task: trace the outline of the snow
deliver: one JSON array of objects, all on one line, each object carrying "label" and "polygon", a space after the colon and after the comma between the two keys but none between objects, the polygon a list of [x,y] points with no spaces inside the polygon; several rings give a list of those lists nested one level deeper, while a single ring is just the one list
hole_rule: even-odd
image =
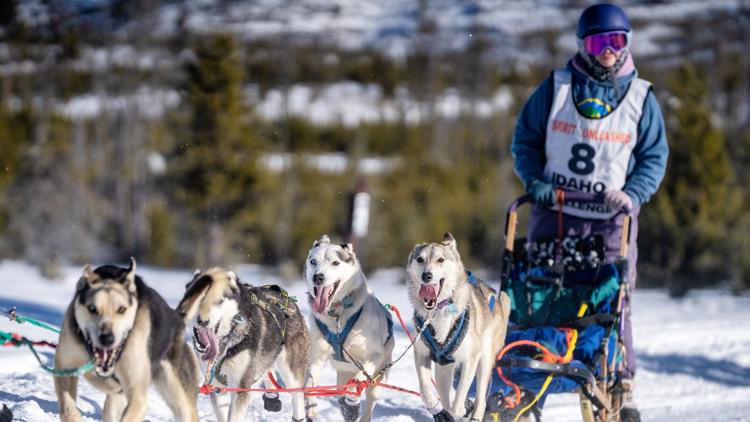
[{"label": "snow", "polygon": [[122,112],[129,109],[137,111],[137,114],[145,118],[154,119],[161,117],[166,111],[176,108],[181,100],[180,95],[176,90],[155,88],[147,86],[142,86],[130,93],[121,95],[114,95],[106,93],[88,93],[76,96],[66,101],[56,104],[56,112],[73,120],[82,120],[93,119],[103,114]]},{"label": "snow", "polygon": [[[349,127],[355,127],[363,123],[371,123],[383,121],[391,122],[403,119],[412,124],[428,119],[425,111],[430,107],[426,102],[416,100],[405,87],[396,88],[394,98],[386,98],[379,86],[374,84],[363,84],[352,82],[338,82],[317,86],[303,84],[294,84],[286,90],[272,89],[254,106],[260,116],[268,120],[278,120],[286,116],[294,116],[305,117],[315,124],[323,125],[340,123]],[[455,119],[463,115],[471,114],[486,118],[509,109],[514,101],[510,86],[504,85],[487,97],[480,97],[472,101],[464,96],[455,88],[447,88],[435,98],[434,108],[438,116],[447,119]],[[248,99],[256,98],[252,86],[246,90]]]},{"label": "snow", "polygon": [[[419,3],[412,0],[309,0],[294,2],[276,0],[223,2],[192,0],[179,5],[169,4],[156,11],[158,26],[154,31],[155,36],[174,36],[183,17],[185,29],[192,32],[203,33],[232,31],[243,39],[283,39],[317,43],[331,43],[345,49],[377,48],[396,58],[403,58],[416,47],[415,42],[421,37],[419,20],[433,22],[437,30],[429,48],[445,50],[463,49],[477,30],[496,40],[504,54],[499,57],[501,63],[509,59],[534,62],[539,59],[540,53],[523,45],[533,35],[543,31],[566,31],[573,28],[581,10],[580,2],[513,0],[475,0],[471,1],[439,0],[425,2],[422,11]],[[630,17],[638,24],[658,22],[668,25],[678,25],[686,19],[701,18],[713,13],[736,10],[742,7],[742,0],[672,0],[657,3],[631,1],[623,4]],[[569,50],[575,50],[575,43],[567,45]],[[641,40],[650,43],[645,32]]]},{"label": "snow", "polygon": [[[635,397],[645,421],[750,421],[750,331],[746,328],[750,314],[750,296],[733,296],[721,290],[695,291],[682,300],[670,299],[665,292],[658,290],[636,291],[633,303],[639,369]],[[81,270],[76,267],[64,267],[60,280],[46,280],[32,267],[22,262],[4,261],[0,263],[0,309],[17,306],[20,314],[59,324]],[[37,422],[57,419],[57,405],[51,376],[39,368],[32,355],[25,349],[1,348],[0,353],[0,404],[7,404],[19,420]],[[375,411],[375,421],[432,421],[418,397],[384,390]],[[193,271],[139,267],[139,272],[146,282],[160,292],[172,306],[178,302]],[[375,271],[369,278],[371,288],[382,302],[396,305],[405,316],[411,313],[401,282],[403,275],[401,268]],[[549,398],[545,407],[544,419],[559,422],[581,421],[575,394],[561,394]],[[81,380],[78,405],[86,421],[100,419],[104,395]],[[411,352],[391,369],[390,383],[410,389],[418,389]],[[244,281],[256,284],[283,282],[267,268],[255,265],[242,265],[233,268]],[[259,397],[254,399],[247,420],[290,420],[290,399],[282,394],[284,406],[281,414],[265,414]],[[55,335],[34,326],[13,324],[6,319],[0,319],[0,330],[18,332],[34,339],[56,340]],[[165,404],[152,390],[149,395],[149,422],[166,421],[172,417]],[[337,421],[341,419],[333,399],[320,399],[320,421]],[[213,420],[208,399],[201,396],[199,403],[201,420]],[[407,346],[406,334],[396,328],[395,357]],[[300,281],[285,285],[297,298],[303,298],[304,286]],[[335,377],[329,366],[324,372],[324,383],[334,383]],[[300,299],[299,304],[303,314],[310,312],[307,302]],[[42,358],[51,361],[53,354],[45,349]]]},{"label": "snow", "polygon": [[[277,173],[285,171],[293,164],[293,160],[297,157],[301,158],[301,162],[307,167],[316,169],[317,171],[331,173],[342,173],[348,168],[350,159],[348,155],[340,153],[298,154],[284,153],[271,153],[261,155],[258,159],[259,163],[268,170]],[[358,172],[367,175],[384,173],[396,167],[400,162],[399,158],[377,157],[362,157],[358,163]]]}]

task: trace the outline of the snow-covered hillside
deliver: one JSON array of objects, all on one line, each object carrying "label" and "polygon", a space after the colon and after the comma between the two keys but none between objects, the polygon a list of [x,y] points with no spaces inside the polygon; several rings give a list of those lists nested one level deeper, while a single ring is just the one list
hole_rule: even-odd
[{"label": "snow-covered hillside", "polygon": [[[638,291],[634,301],[635,327],[640,370],[637,379],[636,399],[640,406],[644,421],[696,421],[707,422],[750,421],[750,331],[747,327],[750,316],[750,297],[733,297],[723,291],[695,291],[682,300],[671,300],[663,291]],[[39,422],[57,420],[57,406],[51,377],[38,367],[32,355],[26,349],[0,348],[0,404],[7,404],[18,420]],[[18,306],[18,313],[58,324],[71,297],[80,269],[68,267],[61,281],[46,281],[31,267],[21,262],[0,262],[0,309]],[[391,391],[384,391],[375,412],[377,421],[431,421],[418,398]],[[177,303],[191,274],[190,270],[168,270],[145,268],[139,272],[146,282],[158,290],[173,305]],[[408,315],[410,307],[400,282],[400,269],[375,272],[369,280],[371,287],[384,303],[394,304]],[[576,395],[558,395],[547,400],[545,421],[580,421]],[[99,420],[104,396],[82,381],[79,390],[79,407],[87,421]],[[390,382],[410,389],[418,389],[410,353],[391,370]],[[290,420],[289,399],[283,396],[285,407],[281,414],[265,414],[260,399],[255,399],[247,420]],[[236,269],[244,281],[256,284],[279,282],[262,267],[243,266]],[[47,332],[32,326],[14,324],[3,318],[0,322],[0,330],[16,331],[35,339],[57,340]],[[149,422],[170,420],[169,410],[154,391],[149,398]],[[333,399],[322,399],[320,421],[337,421],[341,419]],[[200,420],[213,420],[208,400],[204,396],[200,400]],[[396,353],[400,353],[407,344],[406,334],[396,329]],[[288,288],[296,297],[302,297],[304,290],[302,283],[296,283]],[[323,382],[334,383],[333,371],[328,367]],[[305,300],[299,303],[304,314],[310,311]],[[45,351],[43,358],[52,360],[52,353]]]},{"label": "snow-covered hillside", "polygon": [[[83,26],[106,32],[111,29],[123,35],[146,31],[156,40],[178,36],[184,29],[192,33],[232,32],[244,40],[281,39],[286,41],[335,45],[345,49],[377,48],[394,57],[404,57],[415,47],[415,43],[429,27],[436,38],[431,41],[430,48],[449,50],[464,48],[479,33],[501,42],[498,48],[500,63],[509,58],[525,62],[538,60],[539,56],[529,41],[535,34],[572,28],[581,10],[582,2],[559,0],[436,0],[422,2],[411,0],[263,0],[247,1],[191,0],[154,2],[152,10],[140,10],[136,20],[114,18],[109,12],[113,0],[59,0],[54,2],[28,0],[18,3],[17,18],[24,26],[32,28],[46,27],[58,16],[73,17]],[[712,13],[738,10],[748,5],[742,0],[665,0],[656,2],[620,1],[636,24],[639,41],[635,46],[635,54],[640,56],[660,54],[660,50],[651,48],[659,39],[668,37],[684,20],[704,19]],[[572,37],[560,37],[560,48],[575,49]]]}]

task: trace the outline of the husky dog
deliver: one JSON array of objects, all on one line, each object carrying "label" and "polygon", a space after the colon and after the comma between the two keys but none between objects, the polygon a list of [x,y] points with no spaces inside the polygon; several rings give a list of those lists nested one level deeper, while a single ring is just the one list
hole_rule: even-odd
[{"label": "husky dog", "polygon": [[[195,351],[200,355],[200,359],[213,367],[213,383],[231,388],[250,388],[261,380],[267,372],[275,368],[288,388],[298,388],[304,385],[310,346],[309,334],[303,318],[294,302],[283,289],[275,285],[255,287],[241,283],[235,273],[218,268],[213,268],[203,272],[197,269],[192,280],[186,287],[186,292],[177,309],[193,326]],[[232,393],[228,416],[230,422],[244,421],[251,398],[250,393]],[[303,421],[305,417],[304,397],[302,392],[292,393],[293,421]],[[264,395],[265,409],[276,412],[282,408],[277,395]],[[217,419],[222,422],[226,420],[215,395],[210,395]]]},{"label": "husky dog", "polygon": [[[392,322],[390,315],[368,288],[364,274],[350,244],[339,245],[332,244],[328,236],[324,235],[312,245],[304,267],[304,274],[312,310],[310,318],[312,347],[308,386],[317,385],[319,375],[326,362],[330,360],[337,373],[337,384],[343,384],[352,379],[364,381],[369,376],[381,381],[386,378],[386,365],[390,363],[394,344]],[[360,400],[347,395],[338,399],[345,422],[355,421],[360,413]],[[366,391],[366,401],[361,421],[370,421],[377,396],[375,387],[368,387]],[[308,400],[308,417],[316,416],[316,400],[311,396]]]},{"label": "husky dog", "polygon": [[[488,385],[497,355],[504,344],[511,301],[504,291],[498,300],[496,292],[486,284],[465,271],[455,240],[450,233],[446,233],[441,243],[416,244],[409,257],[407,267],[407,278],[409,298],[414,308],[415,328],[424,330],[421,335],[423,341],[417,341],[414,346],[415,365],[418,373],[421,396],[425,405],[433,415],[435,421],[450,421],[466,416],[465,402],[470,385],[476,376],[476,403],[471,411],[471,421],[482,421],[486,405],[485,401]],[[437,364],[435,370],[439,399],[435,397],[431,380],[433,361]],[[454,374],[458,368],[460,379],[452,402],[450,396]]]},{"label": "husky dog", "polygon": [[[94,386],[107,394],[102,414],[103,421],[143,421],[147,411],[147,391],[152,382],[179,421],[198,421],[196,401],[197,387],[200,378],[198,362],[184,339],[184,323],[178,314],[168,306],[159,294],[145,284],[136,274],[136,262],[132,257],[128,269],[109,265],[99,267],[94,270],[87,264],[77,285],[75,295],[65,314],[55,358],[55,369],[78,368],[93,359],[96,367],[83,376]],[[54,382],[62,421],[78,421],[82,419],[76,407],[77,376],[67,377],[55,377]]]}]

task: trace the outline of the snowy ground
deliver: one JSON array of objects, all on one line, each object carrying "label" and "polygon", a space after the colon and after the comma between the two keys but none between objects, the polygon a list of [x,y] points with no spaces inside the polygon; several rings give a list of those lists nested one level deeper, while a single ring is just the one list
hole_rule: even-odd
[{"label": "snowy ground", "polygon": [[[638,291],[634,300],[636,339],[640,369],[637,379],[636,399],[640,406],[644,421],[750,421],[750,297],[734,297],[719,291],[692,292],[685,300],[672,300],[662,291]],[[0,404],[7,404],[19,421],[49,421],[57,419],[57,405],[51,376],[39,368],[32,355],[25,349],[1,348],[0,353]],[[34,269],[22,263],[5,261],[0,264],[0,310],[15,306],[21,314],[58,324],[71,297],[80,269],[70,267],[61,281],[45,281]],[[418,398],[391,391],[384,391],[375,412],[377,421],[431,421]],[[189,270],[180,271],[146,268],[139,272],[146,282],[158,290],[173,305],[177,303],[191,274]],[[394,304],[407,315],[410,308],[399,282],[400,270],[378,271],[369,280],[371,287],[384,303]],[[559,395],[548,399],[545,411],[546,421],[580,421],[575,395]],[[79,407],[87,421],[100,419],[104,396],[82,380],[79,389]],[[410,389],[418,389],[411,354],[391,370],[390,382]],[[12,324],[5,318],[0,323],[0,330],[19,332],[31,338],[56,340],[55,336],[33,326]],[[285,405],[283,414],[265,414],[260,399],[254,401],[247,420],[290,420],[288,398],[283,398]],[[257,284],[277,281],[260,267],[244,266],[235,269],[246,282]],[[167,421],[172,416],[155,391],[149,398],[149,421]],[[337,421],[341,419],[332,399],[322,399],[320,421]],[[200,400],[200,420],[213,420],[208,400],[204,396]],[[407,345],[405,333],[396,330],[397,354]],[[302,298],[303,286],[299,283],[289,287],[292,294]],[[329,368],[325,373],[324,383],[334,383],[333,371]],[[302,312],[310,312],[306,302],[300,301]],[[53,353],[45,352],[43,357],[51,361]]]}]

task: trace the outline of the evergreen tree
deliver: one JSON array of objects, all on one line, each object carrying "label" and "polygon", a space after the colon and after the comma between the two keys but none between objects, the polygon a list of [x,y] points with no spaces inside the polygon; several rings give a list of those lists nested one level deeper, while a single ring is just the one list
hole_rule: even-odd
[{"label": "evergreen tree", "polygon": [[177,145],[175,157],[171,165],[171,177],[177,187],[176,195],[179,201],[189,209],[197,220],[196,225],[194,258],[201,264],[217,264],[225,258],[226,246],[230,240],[225,237],[224,226],[244,208],[252,206],[253,202],[252,190],[257,178],[256,165],[257,143],[247,126],[248,111],[243,103],[242,91],[244,74],[233,37],[226,35],[215,35],[200,42],[196,49],[196,60],[187,65],[187,103],[190,109],[190,133],[185,141]]},{"label": "evergreen tree", "polygon": [[645,246],[640,254],[650,263],[661,268],[674,293],[681,294],[691,288],[711,284],[726,278],[730,274],[731,260],[727,238],[732,220],[737,216],[739,200],[734,182],[733,170],[722,133],[713,126],[708,105],[708,87],[704,77],[692,65],[682,65],[669,79],[670,90],[674,97],[669,103],[667,125],[670,148],[670,158],[666,176],[661,191],[656,195],[654,203],[645,208],[641,244]]},{"label": "evergreen tree", "polygon": [[15,180],[22,162],[22,155],[24,148],[29,136],[30,120],[30,113],[26,111],[11,113],[4,110],[0,110],[0,153],[0,187],[0,236],[4,233],[8,217],[9,198],[5,193],[6,188]]}]

